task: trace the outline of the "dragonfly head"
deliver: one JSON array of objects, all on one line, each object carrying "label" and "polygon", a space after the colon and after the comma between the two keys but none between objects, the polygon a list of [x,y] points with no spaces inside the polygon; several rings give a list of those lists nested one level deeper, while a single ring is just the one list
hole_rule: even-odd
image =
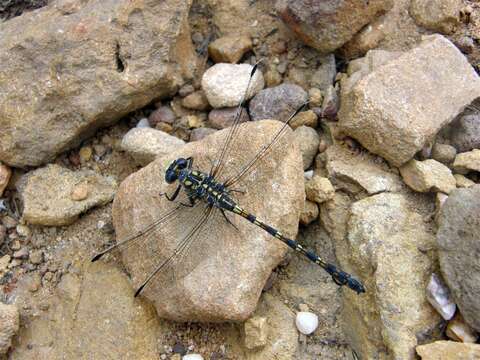
[{"label": "dragonfly head", "polygon": [[180,171],[186,168],[188,164],[187,160],[183,158],[179,158],[175,160],[168,166],[168,167],[165,174],[165,178],[166,182],[170,184],[174,182],[178,179]]}]

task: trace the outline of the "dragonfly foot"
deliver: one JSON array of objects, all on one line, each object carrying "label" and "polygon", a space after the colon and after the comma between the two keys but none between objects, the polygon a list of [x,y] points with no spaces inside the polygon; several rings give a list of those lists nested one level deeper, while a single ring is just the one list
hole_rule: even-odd
[{"label": "dragonfly foot", "polygon": [[331,275],[333,280],[337,285],[342,286],[346,286],[357,293],[357,294],[364,293],[365,289],[361,282],[357,280],[349,274],[343,271],[338,269],[333,265],[330,264],[325,270]]}]

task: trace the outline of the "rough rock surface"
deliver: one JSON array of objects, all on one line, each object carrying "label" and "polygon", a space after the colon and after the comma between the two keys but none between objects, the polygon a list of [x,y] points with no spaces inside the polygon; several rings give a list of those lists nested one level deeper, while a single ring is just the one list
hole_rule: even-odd
[{"label": "rough rock surface", "polygon": [[[23,218],[28,223],[41,225],[56,226],[68,225],[74,222],[80,214],[95,206],[103,205],[113,200],[117,186],[115,180],[109,177],[104,177],[90,170],[84,170],[75,172],[55,164],[51,164],[27,174],[22,182],[20,194],[22,198],[24,207]],[[79,201],[75,196],[78,186],[87,186],[87,196]]]},{"label": "rough rock surface", "polygon": [[451,131],[450,136],[451,144],[456,148],[458,152],[466,152],[470,151],[474,149],[480,149],[480,112],[478,111],[471,114],[465,114],[461,116],[451,124]]},{"label": "rough rock surface", "polygon": [[[233,107],[238,106],[245,94],[247,101],[264,88],[264,79],[261,71],[256,71],[249,85],[249,82],[250,76],[253,66],[246,64],[236,64],[218,63],[207,70],[203,75],[201,85],[210,105],[214,108]],[[247,95],[246,93],[248,83],[249,87]]]},{"label": "rough rock surface", "polygon": [[467,323],[478,331],[480,330],[480,319],[478,315],[480,308],[480,268],[478,264],[478,254],[480,250],[480,185],[476,185],[469,188],[459,189],[453,191],[441,209],[438,220],[439,226],[437,237],[440,265],[443,276],[452,293],[454,299]]},{"label": "rough rock surface", "polygon": [[332,199],[335,193],[335,190],[328,178],[320,176],[317,173],[313,178],[305,183],[305,190],[307,199],[311,201],[315,202],[319,204]]},{"label": "rough rock surface", "polygon": [[472,170],[475,171],[480,172],[480,149],[475,149],[468,152],[457,154],[457,155],[453,164],[454,170],[462,174],[467,173]]},{"label": "rough rock surface", "polygon": [[476,344],[470,344],[441,340],[443,341],[438,341],[428,344],[417,346],[416,350],[418,355],[420,356],[422,360],[441,360],[445,359],[466,360],[480,359],[480,345]]},{"label": "rough rock surface", "polygon": [[[382,192],[397,192],[401,190],[403,186],[401,179],[398,175],[390,171],[384,161],[366,153],[355,155],[347,149],[338,145],[334,145],[327,148],[326,153],[326,168],[330,179],[334,182],[336,186],[354,193],[364,189],[370,196]],[[352,188],[356,185],[358,189]]]},{"label": "rough rock surface", "polygon": [[388,352],[392,358],[403,359],[414,359],[414,353],[418,335],[427,336],[438,324],[441,319],[426,299],[425,290],[433,265],[432,255],[418,250],[422,248],[433,248],[434,239],[427,229],[420,214],[411,211],[404,196],[399,194],[381,193],[353,203],[348,223],[348,201],[340,194],[336,195],[332,203],[322,206],[321,213],[323,222],[334,236],[342,236],[342,231],[346,236],[346,245],[337,245],[337,253],[345,270],[352,272],[362,280],[367,290],[361,297],[351,292],[344,291],[344,321],[349,325],[344,328],[352,346],[362,358],[386,358]]},{"label": "rough rock surface", "polygon": [[121,144],[121,148],[132,156],[137,163],[144,166],[153,161],[158,157],[165,155],[179,148],[185,144],[184,141],[176,137],[170,135],[162,131],[150,128],[133,128],[124,135]]},{"label": "rough rock surface", "polygon": [[279,2],[277,7],[283,20],[299,37],[303,41],[308,45],[313,47],[324,53],[330,53],[340,47],[349,40],[360,30],[366,25],[380,15],[388,10],[392,7],[393,1],[387,0],[376,0],[367,2],[359,0],[345,2],[336,1],[332,2],[304,0],[288,0]]},{"label": "rough rock surface", "polygon": [[21,167],[38,165],[50,160],[57,154],[79,144],[81,140],[90,135],[98,128],[110,125],[126,114],[147,104],[156,98],[172,93],[182,81],[181,73],[192,65],[195,55],[184,35],[189,39],[187,19],[190,2],[169,0],[160,2],[151,0],[136,2],[124,0],[93,0],[89,1],[63,1],[0,24],[0,61],[2,65],[0,72],[0,159],[8,164]]},{"label": "rough rock surface", "polygon": [[[173,281],[168,270],[158,275],[141,293],[155,304],[159,316],[176,320],[210,321],[245,320],[254,310],[262,289],[271,271],[281,260],[286,250],[285,245],[273,240],[270,235],[239,217],[230,214],[229,218],[239,230],[229,225],[218,212],[204,227],[186,256],[189,273],[177,268],[176,275],[182,277],[182,281]],[[304,205],[303,174],[299,149],[289,133],[268,157],[268,162],[262,162],[261,167],[253,170],[235,188],[243,188],[247,193],[235,195],[241,205],[273,226],[277,227],[290,236],[294,236],[298,225],[299,215]],[[194,167],[207,172],[211,165],[209,159],[214,158],[228,131],[223,129],[199,142],[186,144],[183,148],[157,160],[126,179],[121,185],[114,202],[113,217],[118,241],[146,227],[162,214],[176,205],[165,201],[159,201],[158,194],[167,191],[170,195],[176,185],[167,185],[164,180],[164,169],[174,158],[194,156]],[[160,261],[171,254],[176,244],[194,225],[205,208],[201,203],[198,207],[182,209],[180,216],[158,228],[155,241],[125,249],[122,254],[123,261],[133,280],[134,287],[138,287]],[[232,175],[231,169],[240,169],[257,150],[269,140],[282,124],[272,121],[241,124],[238,136],[243,139],[235,144],[225,167],[225,176]],[[151,257],[145,257],[145,245],[149,248]],[[209,234],[208,242],[202,240],[205,232]],[[179,200],[186,201],[183,193]],[[165,235],[176,232],[167,239]]]},{"label": "rough rock surface", "polygon": [[250,115],[252,120],[275,119],[281,121],[285,121],[304,103],[308,100],[308,96],[307,92],[297,85],[291,84],[283,84],[272,88],[268,88],[261,91],[250,101],[249,106]]},{"label": "rough rock surface", "polygon": [[0,355],[6,354],[8,350],[11,346],[12,341],[12,337],[17,333],[19,329],[20,323],[19,313],[15,305],[10,305],[4,304],[0,302]]},{"label": "rough rock surface", "polygon": [[[387,58],[381,63],[372,62],[372,55],[365,58],[366,68],[353,73],[342,81],[342,103],[339,113],[339,123],[344,132],[355,139],[372,152],[382,156],[396,166],[400,166],[409,160],[429,142],[431,142],[440,129],[454,119],[457,114],[467,105],[480,94],[480,79],[463,55],[450,41],[439,35],[432,35],[424,38],[420,45],[405,53]],[[453,93],[449,91],[452,87],[457,90]],[[436,55],[442,53],[441,58]]]},{"label": "rough rock surface", "polygon": [[431,30],[432,30],[446,34],[450,34],[454,32],[460,20],[460,13],[463,3],[461,0],[412,0],[409,11],[412,16],[419,25]]},{"label": "rough rock surface", "polygon": [[405,183],[414,190],[420,192],[439,191],[448,194],[454,189],[456,188],[456,181],[449,168],[438,161],[431,159],[420,161],[413,159],[400,168],[400,172]]},{"label": "rough rock surface", "polygon": [[216,40],[209,44],[208,48],[208,52],[211,58],[217,63],[237,63],[242,57],[246,52],[252,49],[252,42],[249,36],[242,35],[238,36],[230,35],[232,36],[228,36],[222,37]]},{"label": "rough rock surface", "polygon": [[431,154],[433,159],[446,165],[447,165],[451,164],[454,160],[457,153],[456,149],[452,146],[447,144],[435,143],[432,148],[432,152]]},{"label": "rough rock surface", "polygon": [[267,322],[267,318],[259,316],[254,316],[246,321],[244,324],[245,344],[246,349],[254,349],[263,347],[267,344],[268,328]]},{"label": "rough rock surface", "polygon": [[319,136],[315,129],[305,126],[300,126],[299,128],[295,129],[294,134],[296,140],[299,146],[300,150],[302,154],[303,164],[303,169],[305,170],[311,167],[316,154],[317,154],[320,142]]},{"label": "rough rock surface", "polygon": [[152,307],[135,298],[128,277],[118,269],[110,265],[99,262],[91,265],[88,261],[82,278],[72,274],[64,275],[51,301],[50,307],[53,311],[39,313],[21,334],[23,341],[14,348],[11,355],[13,359],[37,359],[41,360],[54,359],[100,359],[106,357],[112,359],[154,359],[158,359],[157,340],[158,321]]},{"label": "rough rock surface", "polygon": [[0,197],[2,196],[4,191],[7,186],[11,176],[11,169],[7,166],[3,164],[0,161]]}]

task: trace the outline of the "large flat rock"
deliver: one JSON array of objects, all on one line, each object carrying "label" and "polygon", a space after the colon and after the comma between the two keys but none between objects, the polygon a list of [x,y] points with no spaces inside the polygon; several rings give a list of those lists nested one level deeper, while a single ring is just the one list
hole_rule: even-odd
[{"label": "large flat rock", "polygon": [[[160,317],[183,321],[221,321],[244,320],[254,311],[262,289],[273,268],[282,260],[286,250],[286,246],[244,219],[233,214],[226,214],[238,230],[232,226],[219,214],[204,226],[189,251],[180,261],[185,267],[175,279],[169,271],[159,273],[141,293],[154,303]],[[244,208],[291,237],[295,236],[305,195],[301,154],[289,130],[268,157],[241,182],[233,187],[246,193],[232,193]],[[165,169],[171,161],[179,157],[194,156],[194,168],[208,172],[212,162],[218,158],[218,152],[225,139],[228,128],[197,142],[187,144],[182,148],[156,160],[144,168],[128,177],[120,186],[113,204],[113,220],[118,241],[145,228],[176,205],[158,196],[163,192],[170,194],[175,190],[176,184],[167,185],[164,179]],[[155,235],[143,236],[135,245],[122,250],[123,261],[133,280],[133,285],[136,289],[161,262],[172,254],[173,250],[198,222],[206,206],[200,203],[199,208],[182,208],[179,214],[161,226]],[[232,175],[248,162],[261,147],[270,141],[282,123],[272,121],[242,123],[238,136],[238,140],[231,148],[221,181]]]},{"label": "large flat rock", "polygon": [[447,284],[452,292],[454,299],[467,323],[480,332],[480,320],[478,316],[480,309],[480,269],[478,261],[478,254],[480,250],[480,185],[476,185],[469,188],[459,189],[453,191],[442,207],[438,218],[439,228],[437,234],[437,239],[439,251],[440,268]]},{"label": "large flat rock", "polygon": [[403,53],[390,55],[379,51],[373,51],[368,53],[358,71],[351,71],[351,76],[342,81],[342,103],[339,113],[339,122],[343,132],[357,140],[370,151],[383,157],[394,165],[399,166],[407,162],[428,143],[430,143],[441,128],[450,122],[473,100],[480,95],[480,79],[463,54],[445,37],[438,35],[427,36],[417,47]]},{"label": "large flat rock", "polygon": [[193,57],[188,41],[187,17],[191,1],[157,0],[136,1],[122,0],[55,1],[49,6],[0,24],[0,119],[0,159],[9,165],[21,167],[37,166],[50,160],[57,154],[76,145],[99,128],[110,125],[124,115],[149,103],[154,99],[172,93],[182,81],[182,75],[189,72]]}]

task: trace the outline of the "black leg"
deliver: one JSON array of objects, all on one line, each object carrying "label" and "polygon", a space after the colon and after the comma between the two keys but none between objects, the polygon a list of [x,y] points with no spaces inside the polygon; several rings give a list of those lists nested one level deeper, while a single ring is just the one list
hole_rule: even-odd
[{"label": "black leg", "polygon": [[192,157],[188,157],[187,159],[186,157],[187,163],[187,168],[190,169],[192,168],[193,164],[193,159]]},{"label": "black leg", "polygon": [[186,204],[181,202],[180,205],[184,206],[185,207],[193,207],[195,205],[195,201],[194,198],[193,198],[189,196],[188,198],[189,200],[189,204]]},{"label": "black leg", "polygon": [[238,231],[240,230],[231,222],[231,221],[228,217],[224,209],[220,209],[221,212],[224,217],[228,223],[232,226]]},{"label": "black leg", "polygon": [[172,195],[173,196],[170,196],[166,193],[161,193],[160,196],[164,196],[170,201],[174,201],[177,197],[180,191],[182,186],[180,184],[176,189]]}]

